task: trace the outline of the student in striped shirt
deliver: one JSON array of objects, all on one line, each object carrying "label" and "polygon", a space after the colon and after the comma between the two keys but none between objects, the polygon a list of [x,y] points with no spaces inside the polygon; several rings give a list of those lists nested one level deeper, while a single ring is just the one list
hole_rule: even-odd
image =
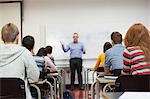
[{"label": "student in striped shirt", "polygon": [[126,47],[126,49],[124,51],[123,56],[124,56],[123,60],[124,66],[122,72],[122,74],[124,74],[139,75],[150,74],[150,37],[148,29],[143,25],[139,23],[137,23],[130,27],[126,34],[124,41],[124,43]]}]

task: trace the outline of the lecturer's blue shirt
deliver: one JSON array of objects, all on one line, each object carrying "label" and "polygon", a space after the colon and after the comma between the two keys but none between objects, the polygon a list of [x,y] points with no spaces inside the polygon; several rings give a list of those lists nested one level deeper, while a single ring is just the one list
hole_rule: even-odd
[{"label": "lecturer's blue shirt", "polygon": [[105,67],[104,65],[105,70],[109,70],[122,69],[123,67],[123,56],[124,46],[123,48],[122,44],[117,44],[113,46],[113,47],[106,51],[105,58]]},{"label": "lecturer's blue shirt", "polygon": [[70,58],[82,58],[82,55],[85,51],[83,44],[80,42],[78,42],[76,43],[73,42],[69,44],[65,47],[63,44],[62,47],[64,52],[66,52],[70,50]]}]

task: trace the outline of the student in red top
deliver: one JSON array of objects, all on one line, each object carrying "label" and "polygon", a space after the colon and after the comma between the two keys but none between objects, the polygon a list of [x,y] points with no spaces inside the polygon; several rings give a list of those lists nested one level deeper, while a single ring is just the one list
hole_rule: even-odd
[{"label": "student in red top", "polygon": [[146,74],[150,74],[150,35],[148,30],[143,24],[137,23],[130,27],[126,34],[124,41],[124,43],[126,47],[125,51],[124,49],[124,53],[123,56],[124,56],[123,60],[124,66],[122,72],[122,74],[127,74],[138,75],[138,74],[142,75]]}]

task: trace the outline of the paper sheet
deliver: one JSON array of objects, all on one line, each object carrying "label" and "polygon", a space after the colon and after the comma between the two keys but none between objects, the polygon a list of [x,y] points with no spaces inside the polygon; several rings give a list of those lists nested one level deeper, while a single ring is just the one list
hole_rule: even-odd
[{"label": "paper sheet", "polygon": [[150,92],[126,92],[122,94],[119,98],[120,99],[150,99]]}]

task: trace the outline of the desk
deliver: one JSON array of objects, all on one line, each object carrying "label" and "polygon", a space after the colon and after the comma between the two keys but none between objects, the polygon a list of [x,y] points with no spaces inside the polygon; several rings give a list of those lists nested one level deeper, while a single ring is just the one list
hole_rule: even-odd
[{"label": "desk", "polygon": [[58,76],[60,74],[58,73],[48,73],[47,76]]},{"label": "desk", "polygon": [[105,77],[102,78],[98,77],[95,79],[100,83],[106,84],[107,83],[115,83],[116,80],[114,79],[103,78]]},{"label": "desk", "polygon": [[99,94],[99,90],[102,90],[102,88],[100,88],[99,84],[106,84],[111,83],[115,83],[116,79],[110,79],[102,77],[97,77],[95,82],[91,85],[91,99],[95,99],[94,96],[95,96],[94,93],[95,85],[97,85],[96,88],[96,97],[97,95],[96,99],[99,99],[100,95]]}]

